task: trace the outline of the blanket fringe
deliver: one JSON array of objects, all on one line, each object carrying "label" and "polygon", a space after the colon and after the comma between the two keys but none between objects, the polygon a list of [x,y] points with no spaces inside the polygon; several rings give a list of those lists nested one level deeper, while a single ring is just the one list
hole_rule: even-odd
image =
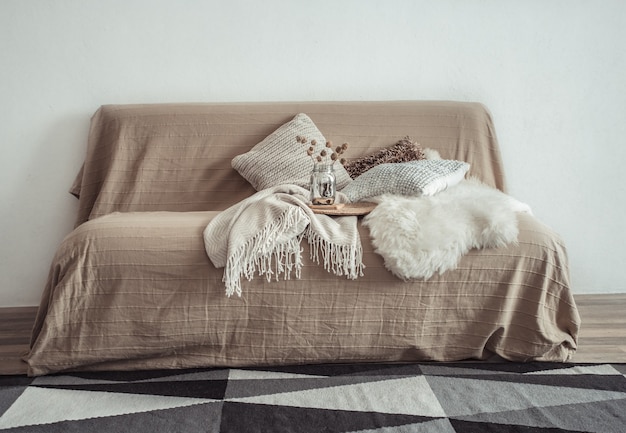
[{"label": "blanket fringe", "polygon": [[290,207],[278,218],[267,225],[264,229],[241,246],[229,256],[225,269],[223,279],[226,289],[226,294],[229,298],[236,292],[239,297],[242,295],[241,276],[245,277],[249,282],[257,272],[261,276],[265,275],[269,282],[274,275],[277,281],[282,274],[285,280],[289,279],[294,269],[296,278],[300,279],[302,264],[302,250],[300,245],[302,238],[302,234],[282,242],[278,242],[277,233],[283,233],[289,231],[303,219],[307,219],[300,209],[296,207]]},{"label": "blanket fringe", "polygon": [[348,278],[353,280],[364,275],[363,270],[364,266],[362,262],[363,251],[360,242],[357,246],[333,244],[324,239],[316,233],[309,227],[306,231],[306,236],[310,249],[311,260],[318,264],[320,263],[320,250],[323,260],[323,266],[326,271],[331,272],[339,276],[345,275]]}]

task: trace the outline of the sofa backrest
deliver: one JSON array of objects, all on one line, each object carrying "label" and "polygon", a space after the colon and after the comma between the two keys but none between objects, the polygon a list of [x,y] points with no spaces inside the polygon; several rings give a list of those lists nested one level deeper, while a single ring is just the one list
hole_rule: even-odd
[{"label": "sofa backrest", "polygon": [[100,107],[92,118],[86,159],[70,191],[79,198],[77,225],[87,220],[116,211],[189,211],[222,210],[254,193],[253,189],[231,166],[232,157],[247,151],[280,126],[301,112],[308,114],[327,139],[337,143],[350,142],[348,158],[362,156],[393,144],[407,135],[424,147],[438,150],[443,158],[463,160],[471,164],[469,175],[478,177],[488,184],[504,191],[505,184],[500,153],[491,117],[487,109],[480,103],[427,101],[382,101],[378,102],[326,102],[202,103],[127,105],[108,105]]}]

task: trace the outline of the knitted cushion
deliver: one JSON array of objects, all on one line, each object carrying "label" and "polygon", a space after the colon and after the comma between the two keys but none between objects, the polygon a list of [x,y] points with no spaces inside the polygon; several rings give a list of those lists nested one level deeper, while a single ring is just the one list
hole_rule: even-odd
[{"label": "knitted cushion", "polygon": [[357,202],[372,197],[384,194],[392,194],[410,196],[433,195],[461,181],[464,177],[469,168],[469,164],[460,161],[450,160],[421,160],[404,163],[389,163],[378,165],[367,171],[353,181],[341,191],[353,202]]},{"label": "knitted cushion", "polygon": [[[306,114],[300,113],[291,120],[280,127],[246,153],[236,156],[232,161],[232,167],[248,181],[257,191],[283,184],[294,184],[308,189],[311,171],[314,165],[311,158],[306,152],[310,145],[296,141],[297,136],[306,137],[310,141],[315,140],[319,143],[325,143],[326,139],[313,122]],[[334,166],[338,190],[344,187],[352,180],[342,165],[338,163]]]},{"label": "knitted cushion", "polygon": [[379,150],[369,155],[354,159],[348,161],[344,166],[353,180],[371,168],[384,163],[392,163],[409,162],[409,161],[426,159],[426,156],[419,143],[413,141],[407,136],[391,146]]}]

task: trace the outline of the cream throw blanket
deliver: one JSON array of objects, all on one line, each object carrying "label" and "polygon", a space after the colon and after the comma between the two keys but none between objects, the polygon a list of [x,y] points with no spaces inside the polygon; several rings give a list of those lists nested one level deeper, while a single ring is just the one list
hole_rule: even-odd
[{"label": "cream throw blanket", "polygon": [[362,249],[355,216],[333,217],[313,213],[308,205],[309,191],[296,185],[282,185],[263,190],[223,211],[210,222],[203,233],[206,252],[215,267],[225,267],[223,280],[225,284],[227,296],[242,295],[241,276],[251,279],[257,274],[266,276],[269,282],[273,275],[277,280],[282,274],[286,280],[294,273],[299,278],[302,265],[300,241],[305,237],[310,245],[311,260],[319,264],[321,253],[325,270],[340,276],[344,275],[351,280],[363,275]]}]

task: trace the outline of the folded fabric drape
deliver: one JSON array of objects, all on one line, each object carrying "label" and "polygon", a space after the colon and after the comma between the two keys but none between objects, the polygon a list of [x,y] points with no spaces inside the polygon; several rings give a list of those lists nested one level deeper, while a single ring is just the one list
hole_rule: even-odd
[{"label": "folded fabric drape", "polygon": [[[332,217],[313,213],[308,204],[309,191],[296,185],[281,185],[260,191],[248,198],[224,211],[209,223],[203,233],[207,254],[217,268],[224,267],[224,279],[227,296],[242,295],[241,276],[252,279],[256,273],[267,276],[268,280],[282,276],[288,280],[293,271],[298,279],[302,265],[300,243],[304,236],[310,245],[311,259],[319,263],[321,253],[324,268],[339,276],[345,275],[348,279],[355,279],[362,274],[362,249],[357,227],[357,218],[353,216]],[[345,201],[345,196],[339,199]]]}]

